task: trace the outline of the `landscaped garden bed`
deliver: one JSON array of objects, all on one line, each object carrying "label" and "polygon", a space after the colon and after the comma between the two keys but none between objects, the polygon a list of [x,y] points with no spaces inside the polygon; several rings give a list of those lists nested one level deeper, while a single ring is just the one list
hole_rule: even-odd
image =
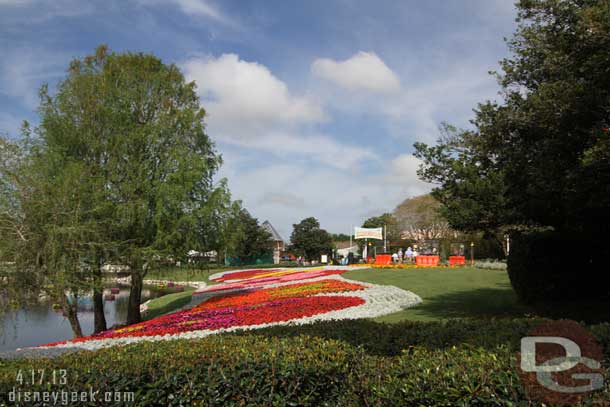
[{"label": "landscaped garden bed", "polygon": [[199,299],[200,303],[188,309],[168,314],[136,324],[85,337],[43,345],[40,347],[76,348],[93,349],[142,341],[201,338],[215,333],[246,329],[260,328],[284,324],[298,325],[323,320],[355,319],[379,316],[399,311],[422,302],[417,295],[396,287],[349,281],[340,276],[347,268],[336,269],[319,267],[310,269],[262,269],[227,272],[214,275],[209,278],[219,283],[194,292],[191,302],[195,302]]}]

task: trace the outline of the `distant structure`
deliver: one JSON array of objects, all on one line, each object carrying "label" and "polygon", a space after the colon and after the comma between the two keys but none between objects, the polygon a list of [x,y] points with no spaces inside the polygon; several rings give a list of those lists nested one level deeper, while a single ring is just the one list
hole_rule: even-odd
[{"label": "distant structure", "polygon": [[336,250],[337,257],[338,256],[348,257],[349,253],[353,253],[354,255],[358,255],[359,253],[359,247],[357,243],[352,243],[351,245],[349,241],[336,241],[332,243],[334,243]]},{"label": "distant structure", "polygon": [[270,222],[267,220],[262,223],[262,227],[271,234],[270,242],[272,242],[273,256],[273,264],[279,264],[280,260],[281,252],[285,250],[285,242],[277,231]]}]

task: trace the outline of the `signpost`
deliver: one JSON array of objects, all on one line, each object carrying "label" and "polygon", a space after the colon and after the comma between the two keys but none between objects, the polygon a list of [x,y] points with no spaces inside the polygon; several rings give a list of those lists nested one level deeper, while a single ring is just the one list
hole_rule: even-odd
[{"label": "signpost", "polygon": [[[369,254],[369,250],[368,246],[371,244],[367,241],[370,239],[384,240],[384,228],[364,228],[354,227],[354,239],[365,239],[365,242],[363,252],[363,256],[366,261]],[[374,252],[376,255],[376,248]],[[384,248],[385,251],[385,245]]]}]

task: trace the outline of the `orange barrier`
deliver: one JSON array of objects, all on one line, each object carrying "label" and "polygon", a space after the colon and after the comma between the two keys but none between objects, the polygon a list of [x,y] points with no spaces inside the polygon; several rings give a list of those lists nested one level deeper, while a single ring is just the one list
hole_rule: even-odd
[{"label": "orange barrier", "polygon": [[375,258],[375,264],[387,265],[392,264],[392,258],[390,254],[377,254]]},{"label": "orange barrier", "polygon": [[454,265],[465,265],[465,256],[449,256],[449,264],[453,266]]},{"label": "orange barrier", "polygon": [[419,266],[438,266],[440,262],[440,256],[430,255],[420,255],[416,257],[416,264]]}]

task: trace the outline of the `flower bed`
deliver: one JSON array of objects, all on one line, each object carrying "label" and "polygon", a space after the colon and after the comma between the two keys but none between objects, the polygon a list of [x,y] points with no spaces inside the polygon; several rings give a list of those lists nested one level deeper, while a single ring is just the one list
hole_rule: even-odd
[{"label": "flower bed", "polygon": [[204,337],[210,334],[238,329],[250,329],[289,323],[300,324],[321,320],[338,319],[354,319],[377,316],[398,311],[421,302],[420,298],[412,293],[390,286],[379,286],[347,280],[339,276],[349,268],[316,268],[307,270],[284,269],[248,270],[217,274],[210,278],[221,283],[195,292],[193,298],[201,298],[201,302],[189,309],[165,315],[137,324],[114,330],[110,330],[91,336],[44,345],[42,347],[79,347],[91,349],[146,340]]}]

